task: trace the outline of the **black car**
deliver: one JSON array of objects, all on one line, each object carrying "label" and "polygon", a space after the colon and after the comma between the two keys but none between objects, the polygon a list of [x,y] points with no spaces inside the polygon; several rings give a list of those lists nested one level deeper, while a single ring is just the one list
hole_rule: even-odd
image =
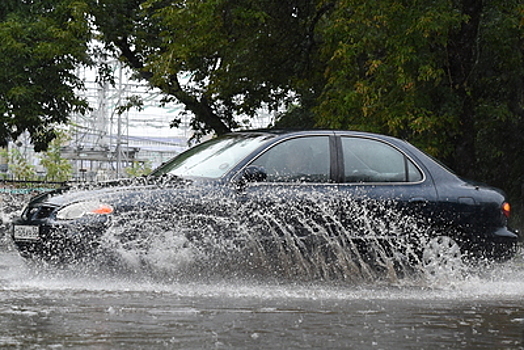
[{"label": "black car", "polygon": [[478,259],[505,260],[516,254],[519,236],[507,226],[511,208],[501,190],[460,178],[435,160],[405,141],[383,135],[346,131],[295,131],[255,130],[233,133],[204,142],[180,154],[145,177],[104,183],[89,187],[63,189],[34,198],[14,223],[12,236],[16,246],[24,257],[55,261],[69,261],[106,253],[145,251],[162,248],[164,252],[191,249],[210,255],[240,259],[247,264],[266,264],[277,261],[279,269],[309,271],[316,265],[314,275],[346,274],[373,265],[387,269],[389,265],[417,264],[442,266],[450,260]]}]

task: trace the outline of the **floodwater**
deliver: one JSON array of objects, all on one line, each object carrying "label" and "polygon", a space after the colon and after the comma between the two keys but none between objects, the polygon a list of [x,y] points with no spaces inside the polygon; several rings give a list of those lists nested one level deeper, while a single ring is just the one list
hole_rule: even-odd
[{"label": "floodwater", "polygon": [[[325,275],[312,272],[310,267],[294,270],[280,264],[267,264],[267,270],[261,272],[245,266],[244,259],[230,259],[230,265],[219,266],[223,261],[206,260],[198,269],[184,268],[184,262],[196,256],[184,253],[176,256],[179,267],[172,270],[173,256],[166,254],[177,241],[165,241],[170,235],[164,234],[154,254],[148,254],[149,269],[105,269],[98,265],[63,267],[44,267],[29,263],[20,257],[0,224],[0,349],[322,349],[524,349],[524,253],[509,262],[487,266],[470,266],[458,276],[429,281],[417,277],[391,278],[319,278]],[[11,202],[6,200],[0,213],[5,224],[14,208],[8,208]],[[228,253],[229,246],[224,245],[222,253]],[[274,266],[282,270],[271,273]],[[129,252],[139,254],[138,250],[134,248]],[[284,278],[276,278],[285,271]],[[293,260],[293,266],[301,260]]]},{"label": "floodwater", "polygon": [[152,278],[144,273],[98,272],[94,270],[43,269],[28,265],[8,244],[0,249],[0,348],[7,349],[393,349],[524,349],[524,260],[521,256],[512,261],[475,272],[462,279],[426,286],[418,282],[376,282],[356,283],[262,281],[243,279],[213,279],[209,277],[184,282],[175,278]]}]

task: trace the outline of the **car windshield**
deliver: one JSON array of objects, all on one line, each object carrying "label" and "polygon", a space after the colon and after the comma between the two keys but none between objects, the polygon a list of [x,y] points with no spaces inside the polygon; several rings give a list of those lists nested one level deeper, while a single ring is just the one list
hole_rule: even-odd
[{"label": "car windshield", "polygon": [[154,171],[151,175],[156,176],[167,174],[186,177],[220,178],[227,172],[258,147],[271,137],[267,135],[249,135],[237,134],[235,135],[228,135],[207,141],[196,146],[182,153],[171,160]]}]

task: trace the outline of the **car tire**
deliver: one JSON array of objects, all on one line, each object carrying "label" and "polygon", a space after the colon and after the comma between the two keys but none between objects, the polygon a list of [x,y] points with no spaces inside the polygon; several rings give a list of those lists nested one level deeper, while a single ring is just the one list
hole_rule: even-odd
[{"label": "car tire", "polygon": [[447,236],[438,236],[430,239],[426,244],[422,253],[422,260],[423,270],[429,282],[433,283],[458,279],[463,276],[464,268],[463,254],[459,245],[455,240]]}]

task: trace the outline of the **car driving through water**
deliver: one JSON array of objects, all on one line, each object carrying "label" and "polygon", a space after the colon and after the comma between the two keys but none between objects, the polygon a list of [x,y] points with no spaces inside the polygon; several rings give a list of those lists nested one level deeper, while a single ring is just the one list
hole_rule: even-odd
[{"label": "car driving through water", "polygon": [[[386,260],[401,253],[406,261],[415,259],[429,265],[440,259],[477,259],[506,260],[517,252],[519,234],[508,227],[510,206],[501,190],[461,178],[409,143],[393,137],[363,132],[321,130],[301,131],[254,130],[233,133],[204,142],[182,153],[142,178],[109,182],[80,188],[66,188],[34,197],[13,224],[12,238],[21,255],[28,258],[65,262],[105,252],[111,246],[129,250],[146,246],[160,232],[169,232],[180,240],[163,238],[163,248],[173,250],[192,245],[215,249],[227,239],[230,243],[225,254],[232,254],[229,248],[249,245],[251,254],[282,255],[297,255],[293,265],[304,265],[306,260],[316,263],[311,257],[323,255],[326,266],[357,258],[369,261]],[[383,248],[370,250],[369,245]]]}]

